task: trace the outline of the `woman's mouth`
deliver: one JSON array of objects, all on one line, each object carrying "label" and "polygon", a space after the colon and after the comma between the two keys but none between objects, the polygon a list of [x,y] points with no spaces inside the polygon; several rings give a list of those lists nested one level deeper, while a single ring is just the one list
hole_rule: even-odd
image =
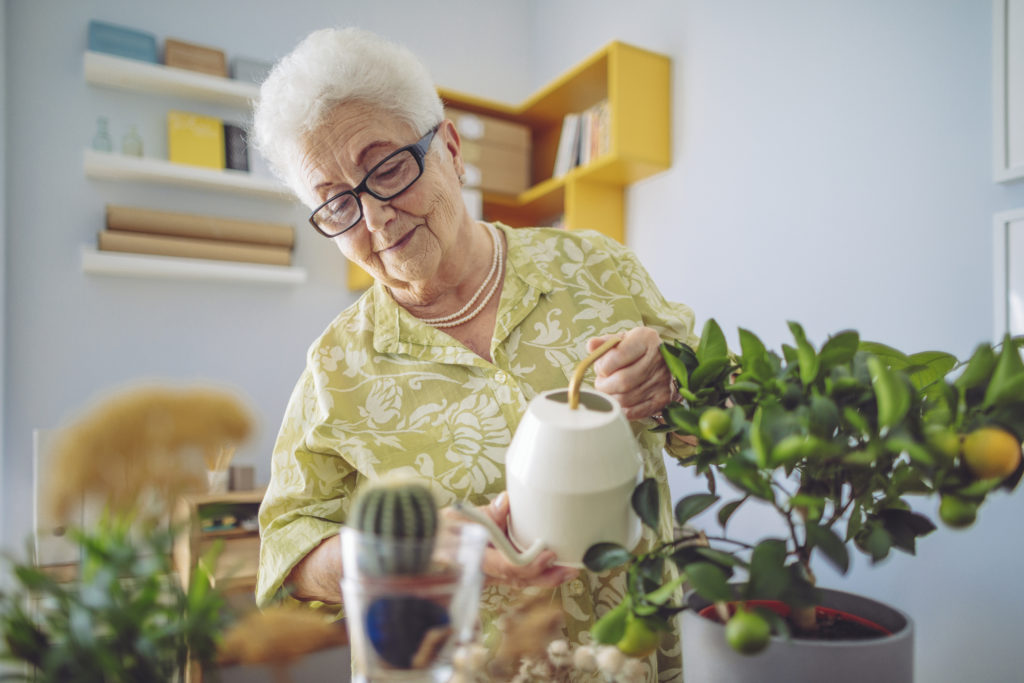
[{"label": "woman's mouth", "polygon": [[413,228],[401,238],[396,242],[390,246],[382,250],[384,252],[388,252],[398,250],[409,242],[412,236],[416,229]]}]

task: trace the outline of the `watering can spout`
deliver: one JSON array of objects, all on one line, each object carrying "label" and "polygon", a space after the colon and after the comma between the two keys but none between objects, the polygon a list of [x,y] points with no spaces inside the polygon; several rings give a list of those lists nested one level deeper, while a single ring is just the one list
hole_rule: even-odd
[{"label": "watering can spout", "polygon": [[490,517],[473,506],[457,500],[452,506],[454,511],[467,518],[482,525],[487,531],[494,546],[505,555],[509,561],[519,566],[524,566],[533,562],[546,547],[542,539],[537,540],[522,552],[516,550],[502,531]]}]

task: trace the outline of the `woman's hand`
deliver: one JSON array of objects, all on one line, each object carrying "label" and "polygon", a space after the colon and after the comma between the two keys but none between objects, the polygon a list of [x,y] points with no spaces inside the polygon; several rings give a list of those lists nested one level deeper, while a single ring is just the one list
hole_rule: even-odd
[{"label": "woman's hand", "polygon": [[[621,335],[622,341],[595,361],[593,367],[596,374],[595,389],[614,397],[622,408],[627,419],[636,420],[650,417],[659,413],[672,398],[672,378],[660,351],[661,338],[654,329],[647,327],[636,327]],[[588,340],[587,349],[590,353],[603,343],[616,335],[605,335]]]},{"label": "woman's hand", "polygon": [[[495,584],[512,586],[518,588],[531,586],[552,588],[576,577],[579,572],[573,568],[553,565],[557,555],[551,550],[543,550],[534,561],[524,566],[515,565],[500,550],[489,546],[485,551],[483,562],[483,569],[488,585]],[[488,505],[478,507],[479,511],[487,515],[507,536],[508,528],[509,502],[507,492],[502,492]]]}]

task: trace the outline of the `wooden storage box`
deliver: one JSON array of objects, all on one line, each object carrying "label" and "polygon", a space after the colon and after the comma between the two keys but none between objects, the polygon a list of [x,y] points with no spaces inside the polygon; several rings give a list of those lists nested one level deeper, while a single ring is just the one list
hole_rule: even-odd
[{"label": "wooden storage box", "polygon": [[505,194],[517,194],[524,191],[530,185],[530,161],[527,149],[487,144],[475,141],[462,141],[463,159],[465,163],[465,187],[480,189],[484,191]]},{"label": "wooden storage box", "polygon": [[462,142],[462,152],[466,167],[466,186],[478,188],[486,192],[505,194],[517,194],[526,190],[530,183],[530,171],[531,133],[529,127],[524,124],[456,109],[447,108],[445,114],[454,124]]},{"label": "wooden storage box", "polygon": [[164,64],[168,66],[205,73],[213,76],[227,77],[228,73],[226,57],[224,51],[215,48],[189,43],[175,39],[167,38],[164,45]]}]

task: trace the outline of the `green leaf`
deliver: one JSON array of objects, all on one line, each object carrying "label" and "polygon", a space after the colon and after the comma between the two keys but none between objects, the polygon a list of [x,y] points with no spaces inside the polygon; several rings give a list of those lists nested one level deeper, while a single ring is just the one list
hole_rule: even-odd
[{"label": "green leaf", "polygon": [[935,530],[935,526],[926,516],[907,510],[895,508],[891,508],[880,511],[878,516],[884,527],[891,537],[892,545],[910,554],[915,554],[917,537],[926,535]]},{"label": "green leaf", "polygon": [[630,604],[624,601],[607,612],[596,621],[591,628],[591,634],[596,642],[608,645],[614,645],[625,635],[626,623],[630,613]]},{"label": "green leaf", "polygon": [[806,386],[811,385],[817,379],[821,366],[820,360],[813,347],[808,341],[802,327],[798,323],[790,321],[789,327],[797,343],[797,355],[801,382]]},{"label": "green leaf", "polygon": [[677,404],[671,404],[666,408],[665,413],[667,422],[676,430],[688,435],[699,435],[699,414]]},{"label": "green leaf", "polygon": [[657,605],[662,605],[673,597],[682,584],[686,582],[687,578],[686,574],[681,575],[664,584],[654,591],[647,593],[644,600]]},{"label": "green leaf", "polygon": [[743,374],[761,382],[767,381],[773,377],[775,370],[774,358],[766,349],[764,345],[758,337],[748,330],[740,329],[739,334],[742,354],[741,359]]},{"label": "green leaf", "polygon": [[832,399],[815,393],[811,398],[809,418],[809,427],[812,434],[826,439],[831,438],[839,427],[840,419],[838,407]]},{"label": "green leaf", "polygon": [[988,381],[996,365],[996,356],[991,346],[987,344],[981,344],[976,348],[963,372],[954,382],[955,386],[963,391],[982,385]]},{"label": "green leaf", "polygon": [[778,539],[766,539],[758,544],[752,552],[749,570],[748,597],[764,599],[779,599],[788,585],[790,575],[785,566],[785,561],[787,553],[787,546],[785,541]]},{"label": "green leaf", "polygon": [[905,370],[914,385],[918,390],[942,379],[957,365],[957,358],[949,353],[937,351],[925,351],[911,354],[908,358],[910,364]]},{"label": "green leaf", "polygon": [[822,367],[827,370],[835,366],[851,362],[858,348],[859,342],[859,335],[856,331],[848,330],[839,333],[829,338],[822,347],[819,356]]},{"label": "green leaf", "polygon": [[845,406],[843,409],[843,416],[846,421],[863,436],[869,436],[871,433],[870,425],[865,417],[851,406]]},{"label": "green leaf", "polygon": [[1004,401],[1024,401],[1024,363],[1021,359],[1020,353],[1007,334],[1004,338],[1003,344],[999,356],[983,401],[983,407],[988,408]]},{"label": "green leaf", "polygon": [[584,554],[583,563],[591,572],[603,572],[629,563],[633,558],[631,553],[625,548],[618,544],[607,542],[602,542],[590,546]]},{"label": "green leaf", "polygon": [[913,461],[929,467],[935,464],[934,455],[923,445],[911,438],[897,437],[892,437],[885,440],[884,447],[890,452],[896,454],[906,453]]},{"label": "green leaf", "polygon": [[668,345],[663,343],[659,348],[662,356],[670,372],[680,388],[688,388],[689,372],[683,361],[673,353],[671,349]]},{"label": "green leaf", "polygon": [[730,371],[731,365],[731,360],[727,357],[715,357],[703,361],[693,372],[690,378],[690,390],[695,392],[704,387],[713,385],[724,380]]},{"label": "green leaf", "polygon": [[871,382],[875,393],[878,411],[878,422],[880,428],[892,428],[904,419],[910,407],[911,399],[910,391],[898,375],[886,368],[880,358],[873,356],[867,359],[868,368],[871,374]]},{"label": "green leaf", "polygon": [[729,353],[725,337],[721,329],[715,320],[712,318],[707,320],[703,328],[699,345],[697,351],[697,357],[702,364],[711,359],[727,357]]},{"label": "green leaf", "polygon": [[807,541],[810,546],[819,549],[836,569],[842,574],[846,574],[849,569],[849,555],[845,543],[832,530],[816,524],[808,524],[806,527]]},{"label": "green leaf", "polygon": [[696,550],[697,554],[707,559],[718,566],[731,568],[737,566],[746,566],[746,563],[736,556],[727,552],[707,547],[698,547]]},{"label": "green leaf", "polygon": [[732,483],[741,489],[763,500],[774,502],[774,494],[770,482],[764,478],[761,472],[756,466],[745,463],[737,459],[732,459],[722,467],[722,474]]},{"label": "green leaf", "polygon": [[743,364],[745,368],[750,365],[758,359],[764,360],[767,355],[767,349],[760,339],[753,333],[745,329],[739,328],[739,335]]},{"label": "green leaf", "polygon": [[881,343],[868,341],[862,341],[859,346],[859,350],[884,360],[886,366],[894,369],[907,367],[910,363],[906,354],[890,346]]},{"label": "green leaf", "polygon": [[684,526],[689,520],[702,512],[719,500],[719,496],[705,493],[692,494],[682,498],[677,503],[674,510],[676,522],[680,527]]},{"label": "green leaf", "polygon": [[724,528],[726,527],[728,521],[741,504],[747,500],[747,496],[730,502],[720,507],[717,515],[719,524]]},{"label": "green leaf", "polygon": [[645,525],[656,532],[660,529],[660,497],[656,480],[652,478],[645,478],[633,491],[631,499],[632,508]]},{"label": "green leaf", "polygon": [[771,444],[764,426],[764,407],[760,404],[756,409],[751,419],[749,435],[751,446],[757,458],[757,464],[762,467],[767,465],[771,450]]},{"label": "green leaf", "polygon": [[711,563],[697,562],[685,566],[684,573],[696,592],[706,599],[713,602],[728,601],[733,599],[733,594],[729,586],[725,573],[718,567]]}]

